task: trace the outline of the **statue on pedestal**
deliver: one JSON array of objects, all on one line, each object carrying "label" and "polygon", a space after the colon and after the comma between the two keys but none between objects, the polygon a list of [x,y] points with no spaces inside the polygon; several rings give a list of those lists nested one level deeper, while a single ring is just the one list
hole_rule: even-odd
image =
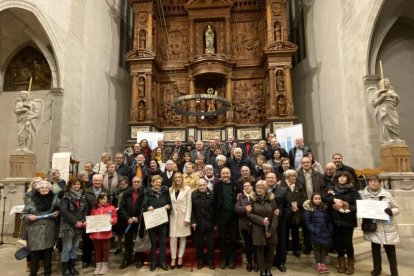
[{"label": "statue on pedestal", "polygon": [[[399,116],[397,111],[397,107],[399,103],[400,99],[398,94],[394,90],[388,78],[386,78],[380,81],[380,89],[375,91],[371,99],[371,103],[373,108],[373,112],[376,120],[378,124],[380,131],[381,140],[382,144],[404,143],[404,141],[400,139],[399,126]],[[372,87],[368,89],[369,91]]]},{"label": "statue on pedestal", "polygon": [[215,49],[214,40],[215,35],[211,25],[210,24],[207,26],[207,30],[205,32],[205,53],[215,53]]},{"label": "statue on pedestal", "polygon": [[37,133],[39,123],[40,123],[43,112],[44,104],[41,99],[36,99],[31,101],[29,91],[20,91],[20,97],[16,101],[14,111],[17,117],[18,137],[18,146],[17,151],[28,152],[33,152],[34,139]]}]

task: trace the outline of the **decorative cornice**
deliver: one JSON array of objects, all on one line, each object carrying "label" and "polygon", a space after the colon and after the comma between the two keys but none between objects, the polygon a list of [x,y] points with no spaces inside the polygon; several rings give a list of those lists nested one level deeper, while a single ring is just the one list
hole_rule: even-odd
[{"label": "decorative cornice", "polygon": [[125,54],[124,57],[126,61],[147,60],[150,59],[155,59],[156,54],[153,52],[149,50],[145,49],[133,49]]}]

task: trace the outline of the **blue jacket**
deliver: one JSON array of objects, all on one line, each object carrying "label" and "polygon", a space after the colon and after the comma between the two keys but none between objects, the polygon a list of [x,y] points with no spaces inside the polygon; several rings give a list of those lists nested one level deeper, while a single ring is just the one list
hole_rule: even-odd
[{"label": "blue jacket", "polygon": [[305,211],[304,214],[305,219],[305,223],[310,232],[311,240],[313,242],[321,244],[330,244],[332,241],[333,226],[331,218],[330,213],[327,208],[318,207],[313,209],[310,205],[310,200],[306,200],[303,205]]}]

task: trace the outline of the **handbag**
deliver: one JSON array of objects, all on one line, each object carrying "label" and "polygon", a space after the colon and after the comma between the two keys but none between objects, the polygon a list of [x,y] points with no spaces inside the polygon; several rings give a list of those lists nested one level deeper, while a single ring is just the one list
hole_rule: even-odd
[{"label": "handbag", "polygon": [[375,219],[363,218],[362,221],[361,227],[362,231],[368,233],[375,232],[377,229],[377,224]]},{"label": "handbag", "polygon": [[142,238],[140,237],[141,221],[143,220],[142,211],[141,213],[140,222],[139,222],[137,234],[136,238],[134,242],[134,251],[137,252],[144,252],[150,250],[151,246],[151,243],[150,238],[148,232],[148,230],[144,229]]}]

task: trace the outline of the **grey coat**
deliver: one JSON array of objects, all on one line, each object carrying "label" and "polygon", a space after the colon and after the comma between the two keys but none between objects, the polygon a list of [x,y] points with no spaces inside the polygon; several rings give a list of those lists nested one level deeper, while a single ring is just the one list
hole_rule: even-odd
[{"label": "grey coat", "polygon": [[56,218],[52,217],[53,218],[40,219],[32,222],[28,220],[28,215],[34,215],[38,216],[52,213],[59,209],[58,200],[56,196],[53,196],[53,192],[51,191],[52,196],[48,199],[52,202],[51,206],[48,210],[42,211],[38,211],[36,205],[33,198],[40,195],[37,192],[33,193],[28,199],[26,204],[22,212],[22,219],[26,221],[27,229],[27,244],[31,251],[35,251],[47,249],[53,247],[55,243],[57,235],[57,222]]},{"label": "grey coat", "polygon": [[364,232],[363,236],[365,240],[370,241],[377,244],[382,244],[393,245],[399,243],[399,237],[396,226],[393,222],[393,217],[399,214],[400,210],[398,205],[390,193],[381,187],[378,195],[373,195],[369,190],[367,186],[362,192],[361,196],[363,200],[375,200],[379,201],[381,196],[383,201],[389,202],[389,207],[392,211],[393,215],[390,219],[390,221],[380,220],[376,220],[377,224],[377,229],[375,232],[367,233]]}]

